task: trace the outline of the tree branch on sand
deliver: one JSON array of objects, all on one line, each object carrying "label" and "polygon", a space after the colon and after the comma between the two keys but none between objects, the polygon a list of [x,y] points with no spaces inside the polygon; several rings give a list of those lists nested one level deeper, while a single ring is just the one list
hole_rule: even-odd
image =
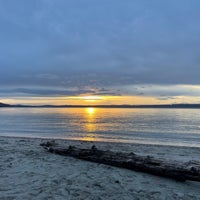
[{"label": "tree branch on sand", "polygon": [[128,169],[147,173],[155,175],[169,178],[174,179],[178,181],[184,181],[188,180],[195,181],[200,181],[200,163],[196,161],[191,161],[183,163],[178,163],[174,161],[167,161],[156,159],[150,156],[143,156],[137,155],[133,153],[117,152],[101,150],[97,149],[94,145],[90,149],[86,149],[78,148],[74,146],[70,146],[67,148],[60,146],[54,142],[47,142],[40,145],[49,152],[65,156],[68,156],[88,161],[119,167]]}]

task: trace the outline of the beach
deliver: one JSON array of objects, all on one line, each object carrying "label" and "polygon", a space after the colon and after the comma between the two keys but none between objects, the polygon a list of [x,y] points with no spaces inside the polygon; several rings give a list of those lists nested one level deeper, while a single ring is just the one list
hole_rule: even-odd
[{"label": "beach", "polygon": [[[61,156],[46,152],[39,144],[48,140],[46,139],[23,138],[5,137],[0,137],[0,200],[25,199],[60,199],[79,200],[83,199],[92,200],[98,200],[105,199],[110,200],[119,199],[123,200],[138,199],[200,199],[200,183],[190,181],[182,182],[138,172],[133,171],[80,160],[74,158]],[[199,148],[176,147],[135,144],[88,142],[78,141],[56,140],[59,144],[74,145],[81,147],[90,147],[95,144],[100,149],[107,149],[115,151],[133,152],[139,155],[150,155],[156,158],[160,158],[168,160],[184,161],[195,160],[199,161]]]}]

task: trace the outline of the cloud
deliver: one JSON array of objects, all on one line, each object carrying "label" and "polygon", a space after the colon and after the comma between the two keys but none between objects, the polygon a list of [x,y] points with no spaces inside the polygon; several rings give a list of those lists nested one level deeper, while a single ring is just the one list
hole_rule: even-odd
[{"label": "cloud", "polygon": [[165,96],[161,96],[156,98],[159,100],[165,101],[168,100],[176,100],[177,98],[178,97]]},{"label": "cloud", "polygon": [[36,78],[43,79],[48,79],[53,80],[58,79],[60,78],[56,75],[52,74],[40,74],[36,75]]},{"label": "cloud", "polygon": [[114,91],[105,89],[106,88],[91,88],[93,87],[87,88],[80,88],[74,87],[66,89],[65,88],[61,88],[43,87],[29,87],[13,88],[7,87],[5,88],[1,88],[0,91],[0,95],[9,97],[10,96],[22,96],[20,97],[27,96],[36,96],[40,97],[42,96],[55,97],[68,96],[87,95],[99,95],[103,96],[108,95],[120,95]]},{"label": "cloud", "polygon": [[123,86],[122,91],[129,95],[134,95],[139,96],[137,95],[148,96],[153,96],[159,99],[170,99],[175,98],[179,96],[189,96],[198,97],[200,94],[200,88],[199,86],[191,85],[167,85],[169,84],[163,85],[145,85],[141,84],[143,85],[131,85]]},{"label": "cloud", "polygon": [[[153,1],[137,1],[127,0],[126,3],[118,0],[105,1],[98,2],[90,0],[80,1],[54,1],[39,0],[28,2],[25,0],[19,0],[18,2],[0,1],[0,24],[1,28],[0,47],[0,82],[1,86],[18,87],[27,88],[20,91],[12,91],[27,94],[32,94],[47,95],[56,94],[60,90],[54,91],[53,87],[66,88],[60,91],[60,95],[71,94],[80,94],[83,92],[95,92],[82,89],[90,86],[94,88],[106,88],[106,92],[100,91],[95,94],[106,94],[108,90],[112,94],[124,94],[129,89],[125,89],[130,85],[200,85],[199,79],[200,71],[199,66],[200,42],[199,38],[200,30],[199,21],[200,15],[199,10],[200,2],[196,0],[191,1],[183,0],[161,2],[157,0]],[[158,95],[163,91],[148,90],[141,89],[133,94],[144,95]],[[189,94],[187,91],[174,91],[171,86],[171,91],[165,91],[171,95]],[[73,87],[77,87],[79,91],[73,92],[69,89]],[[42,89],[52,87],[52,89],[46,91]],[[40,90],[33,89],[41,86]],[[121,87],[123,91],[117,92]]]}]

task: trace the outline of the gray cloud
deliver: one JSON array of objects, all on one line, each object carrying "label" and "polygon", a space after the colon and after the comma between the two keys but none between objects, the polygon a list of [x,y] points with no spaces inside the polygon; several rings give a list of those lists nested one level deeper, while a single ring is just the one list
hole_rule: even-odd
[{"label": "gray cloud", "polygon": [[157,97],[157,99],[162,101],[169,100],[176,100],[177,98],[176,97],[166,96],[160,96],[162,97]]},{"label": "gray cloud", "polygon": [[37,88],[31,87],[25,88],[8,88],[8,87],[3,89],[1,87],[0,91],[0,95],[3,96],[13,96],[11,95],[18,96],[41,96],[50,96],[55,97],[66,96],[73,96],[86,94],[91,95],[121,95],[113,91],[102,88],[71,88],[67,89],[63,88],[50,88],[42,87],[44,88],[39,87]]},{"label": "gray cloud", "polygon": [[175,98],[178,96],[182,96],[199,97],[200,95],[200,88],[199,86],[191,85],[170,85],[167,84],[163,85],[131,85],[123,86],[123,88],[121,88],[121,91],[125,91],[126,94],[140,96],[153,96],[161,100],[161,99],[163,100]]},{"label": "gray cloud", "polygon": [[[0,67],[1,71],[0,76],[0,82],[1,86],[20,87],[26,86],[26,89],[20,91],[12,91],[27,94],[33,94],[48,95],[60,93],[60,95],[73,95],[89,92],[81,89],[90,86],[94,88],[105,88],[114,95],[117,90],[110,90],[110,88],[122,88],[127,85],[150,84],[158,85],[163,84],[200,84],[199,78],[200,74],[199,64],[200,44],[199,36],[200,32],[199,20],[200,16],[199,8],[200,4],[199,0],[179,0],[175,1],[171,0],[162,2],[158,0],[151,1],[147,0],[141,1],[137,1],[127,0],[126,2],[113,0],[107,1],[103,0],[99,2],[90,0],[79,1],[51,0],[53,1],[40,0],[32,1],[20,0],[16,2],[9,0],[0,2],[0,24],[1,28],[0,37]],[[67,90],[58,90],[48,89],[48,87],[63,87]],[[78,92],[71,92],[68,88],[75,87],[79,88]],[[47,90],[35,90],[34,87],[47,87]],[[140,91],[136,94],[145,95],[149,93],[145,91]],[[174,95],[172,90],[171,92],[170,95]],[[28,85],[31,89],[27,89]]]},{"label": "gray cloud", "polygon": [[42,79],[46,79],[55,80],[56,78],[56,80],[60,78],[56,75],[52,74],[38,74],[40,75],[36,75],[36,78]]}]

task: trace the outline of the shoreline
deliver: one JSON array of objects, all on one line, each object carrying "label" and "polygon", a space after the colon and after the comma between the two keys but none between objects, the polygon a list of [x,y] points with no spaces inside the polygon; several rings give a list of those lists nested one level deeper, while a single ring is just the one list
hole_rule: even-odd
[{"label": "shoreline", "polygon": [[[76,199],[101,200],[106,199],[110,200],[119,199],[179,199],[200,199],[200,183],[189,181],[182,183],[169,179],[155,176],[144,173],[127,170],[100,164],[92,163],[67,157],[51,154],[45,151],[38,145],[42,142],[52,140],[49,139],[0,136],[0,153],[1,157],[0,164],[0,199],[72,199]],[[117,151],[131,151],[140,155],[148,155],[163,159],[184,162],[190,160],[195,160],[200,161],[199,156],[200,148],[194,147],[181,147],[153,145],[114,143],[96,142],[76,141],[72,140],[54,139],[56,142],[68,145],[74,145],[82,147],[91,147],[94,143],[97,148],[101,149]]]},{"label": "shoreline", "polygon": [[75,142],[84,142],[88,143],[88,142],[92,143],[107,144],[116,144],[133,145],[141,145],[159,147],[181,148],[198,149],[200,148],[200,146],[196,145],[191,145],[191,146],[180,144],[174,144],[174,145],[170,143],[154,143],[148,142],[150,143],[137,142],[139,141],[133,142],[127,142],[127,140],[121,140],[115,139],[117,140],[112,139],[105,141],[107,140],[100,140],[102,139],[96,140],[88,140],[77,138],[72,139],[70,138],[51,137],[44,137],[26,136],[12,136],[0,135],[0,138],[6,138],[25,139],[42,140],[53,140],[58,141]]}]

